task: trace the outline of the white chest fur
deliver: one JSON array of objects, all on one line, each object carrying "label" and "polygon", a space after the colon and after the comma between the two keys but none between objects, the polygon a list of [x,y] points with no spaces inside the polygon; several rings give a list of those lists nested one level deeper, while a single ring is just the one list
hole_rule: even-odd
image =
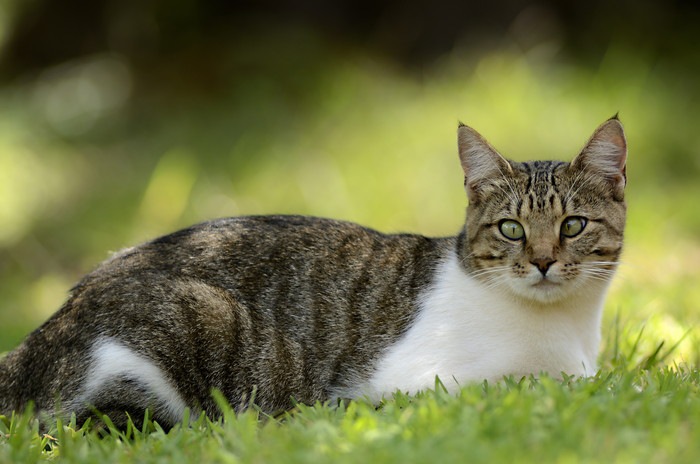
[{"label": "white chest fur", "polygon": [[520,376],[545,372],[558,377],[561,372],[583,376],[595,373],[600,333],[600,322],[603,300],[607,286],[594,285],[556,305],[546,305],[530,302],[519,301],[501,290],[487,289],[480,283],[466,274],[453,253],[440,266],[434,286],[422,296],[421,311],[415,322],[402,339],[385,352],[368,382],[355,390],[351,396],[366,396],[375,401],[397,389],[413,393],[419,390],[434,387],[436,375],[450,391],[471,381],[497,381],[510,374]]}]

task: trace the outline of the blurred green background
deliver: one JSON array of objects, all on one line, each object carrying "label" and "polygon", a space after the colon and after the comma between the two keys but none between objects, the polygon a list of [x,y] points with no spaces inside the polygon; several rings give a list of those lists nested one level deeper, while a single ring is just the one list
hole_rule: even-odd
[{"label": "blurred green background", "polygon": [[411,231],[431,235],[452,235],[461,226],[466,203],[456,151],[456,127],[459,119],[477,129],[508,157],[572,159],[597,125],[618,111],[628,133],[629,217],[624,261],[606,309],[604,362],[612,356],[613,337],[630,346],[644,326],[643,344],[674,343],[691,331],[668,361],[697,362],[699,341],[693,329],[700,318],[700,207],[700,57],[699,8],[691,2],[631,1],[616,2],[418,1],[393,2],[296,0],[247,2],[176,0],[5,0],[0,3],[0,352],[11,348],[59,307],[72,285],[113,251],[212,217],[249,214],[296,213],[347,219],[385,231]]}]

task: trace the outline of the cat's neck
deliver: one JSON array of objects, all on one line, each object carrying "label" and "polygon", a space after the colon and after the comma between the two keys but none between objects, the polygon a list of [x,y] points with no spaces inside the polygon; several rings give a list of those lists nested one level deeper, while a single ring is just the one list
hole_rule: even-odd
[{"label": "cat's neck", "polygon": [[546,372],[555,377],[562,372],[575,375],[590,375],[595,373],[600,333],[602,304],[607,284],[594,284],[558,304],[546,304],[518,299],[506,291],[487,287],[469,275],[461,265],[455,252],[450,252],[437,268],[433,286],[422,295],[419,314],[414,324],[405,335],[382,356],[370,381],[363,388],[363,393],[376,400],[397,388],[411,392],[435,386],[436,374],[450,390],[467,382],[484,380],[497,381],[508,375],[519,376]]}]

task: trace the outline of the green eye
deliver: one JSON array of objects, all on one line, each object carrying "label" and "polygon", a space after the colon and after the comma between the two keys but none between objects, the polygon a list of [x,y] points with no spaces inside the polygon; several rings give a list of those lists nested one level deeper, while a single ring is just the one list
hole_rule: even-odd
[{"label": "green eye", "polygon": [[561,226],[561,235],[571,238],[576,236],[582,232],[587,224],[587,220],[585,218],[572,216],[565,219]]},{"label": "green eye", "polygon": [[512,220],[503,220],[500,224],[500,230],[503,235],[507,238],[513,240],[519,240],[525,237],[525,233],[522,225],[516,221]]}]

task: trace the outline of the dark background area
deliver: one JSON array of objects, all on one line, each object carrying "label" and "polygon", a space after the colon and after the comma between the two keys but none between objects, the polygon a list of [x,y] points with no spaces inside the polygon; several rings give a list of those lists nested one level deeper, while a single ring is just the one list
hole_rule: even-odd
[{"label": "dark background area", "polygon": [[252,1],[142,0],[27,0],[10,2],[8,30],[0,65],[1,77],[7,82],[73,59],[97,53],[112,52],[126,57],[147,90],[157,86],[165,74],[173,91],[208,91],[212,93],[229,84],[236,70],[228,61],[240,45],[261,46],[270,61],[285,60],[275,52],[289,50],[283,34],[291,25],[311,32],[339,53],[350,50],[372,55],[395,64],[408,72],[417,72],[444,56],[455,51],[483,54],[511,42],[525,51],[546,40],[557,41],[565,58],[596,67],[612,42],[661,57],[683,68],[700,66],[698,43],[699,3],[689,1],[557,1],[529,2],[513,0],[483,2],[442,0],[428,2],[408,1],[386,1],[382,2],[341,0],[329,2],[308,0]]}]

